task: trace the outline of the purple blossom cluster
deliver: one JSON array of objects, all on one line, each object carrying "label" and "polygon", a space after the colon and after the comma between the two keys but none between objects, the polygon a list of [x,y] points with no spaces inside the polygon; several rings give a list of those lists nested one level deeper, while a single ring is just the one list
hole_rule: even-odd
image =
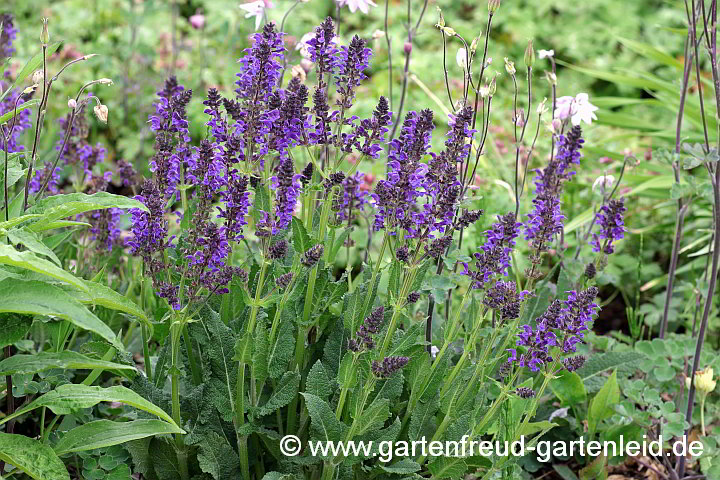
[{"label": "purple blossom cluster", "polygon": [[525,224],[525,238],[530,241],[536,255],[546,250],[557,233],[562,232],[564,217],[561,208],[561,196],[563,189],[563,183],[571,178],[576,173],[572,170],[572,165],[579,164],[582,155],[580,151],[583,143],[581,127],[575,125],[566,136],[559,135],[557,139],[557,152],[545,168],[536,170],[535,187],[535,197],[533,201],[533,209],[528,215],[528,219]]},{"label": "purple blossom cluster", "polygon": [[342,190],[336,199],[333,206],[336,213],[336,219],[339,224],[345,221],[349,223],[354,220],[358,212],[361,212],[368,202],[368,192],[361,187],[364,181],[364,173],[357,173],[342,180]]},{"label": "purple blossom cluster", "polygon": [[612,254],[614,250],[613,242],[624,238],[624,232],[628,230],[624,227],[624,214],[627,210],[624,204],[624,198],[612,199],[606,204],[602,206],[598,214],[595,222],[600,228],[600,232],[592,235],[591,243],[594,252],[602,252],[606,254]]},{"label": "purple blossom cluster", "polygon": [[531,295],[530,291],[524,290],[518,293],[516,283],[512,281],[498,281],[495,285],[489,288],[483,300],[483,304],[489,308],[499,312],[501,320],[508,320],[518,318],[520,313],[521,304],[525,298]]},{"label": "purple blossom cluster", "polygon": [[0,23],[3,27],[0,31],[0,61],[3,61],[8,58],[13,56],[15,49],[13,46],[13,42],[16,38],[18,30],[15,28],[13,20],[13,15],[9,13],[2,13],[0,16]]},{"label": "purple blossom cluster", "polygon": [[385,357],[382,362],[374,361],[372,362],[371,367],[372,372],[377,378],[386,379],[390,377],[395,373],[403,369],[409,362],[409,358],[401,356],[393,356],[389,357]]},{"label": "purple blossom cluster", "polygon": [[351,338],[348,343],[348,348],[352,351],[357,353],[366,350],[372,350],[375,346],[373,335],[377,334],[381,331],[384,320],[384,307],[381,306],[375,309],[369,316],[365,318],[362,325],[360,326],[355,335],[356,338]]},{"label": "purple blossom cluster", "polygon": [[[577,344],[583,342],[584,334],[589,328],[589,323],[600,307],[594,302],[599,290],[595,287],[591,287],[581,292],[573,291],[568,292],[568,299],[563,301],[555,300],[540,317],[535,320],[535,326],[525,325],[521,327],[522,331],[518,335],[517,346],[524,347],[524,353],[518,353],[518,348],[509,349],[510,355],[508,362],[516,362],[519,367],[528,367],[532,371],[538,371],[542,366],[554,361],[550,351],[551,347],[559,347],[564,354],[576,352]],[[566,359],[562,364],[569,370],[580,368],[584,359]]]},{"label": "purple blossom cluster", "polygon": [[[16,143],[22,132],[30,127],[30,110],[26,109],[18,113],[10,123],[0,130],[0,148],[6,150],[10,153],[21,151],[24,147]],[[0,63],[4,63],[7,58],[12,56],[15,52],[12,42],[16,39],[17,33],[17,29],[15,28],[12,14],[8,13],[0,14],[0,24],[2,24],[0,31]],[[22,95],[21,90],[14,89],[6,93],[5,97],[0,103],[0,116],[11,112],[17,107],[23,104],[28,98]],[[11,71],[7,70],[0,79],[0,92],[4,92],[10,86],[4,79],[9,77]],[[9,134],[9,139],[6,146],[5,143],[8,134],[7,129],[14,127]]]},{"label": "purple blossom cluster", "polygon": [[486,240],[480,251],[474,254],[475,262],[472,271],[468,264],[464,262],[464,270],[461,274],[468,275],[471,279],[473,289],[482,289],[493,277],[506,275],[511,264],[511,255],[521,224],[516,221],[513,212],[498,217],[498,221],[486,232]]}]

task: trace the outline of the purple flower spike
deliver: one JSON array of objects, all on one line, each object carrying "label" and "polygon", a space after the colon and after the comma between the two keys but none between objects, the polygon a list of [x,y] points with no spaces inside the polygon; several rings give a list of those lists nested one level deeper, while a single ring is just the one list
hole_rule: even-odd
[{"label": "purple flower spike", "polygon": [[[601,229],[599,233],[593,235],[591,242],[594,252],[602,252],[608,254],[612,254],[614,250],[613,242],[624,238],[624,234],[627,230],[624,225],[624,214],[627,210],[624,204],[624,198],[619,199],[612,199],[607,204],[602,206],[597,217],[596,223]],[[601,239],[605,240],[601,246]]]},{"label": "purple flower spike", "polygon": [[481,289],[495,276],[501,276],[506,275],[511,261],[511,253],[515,244],[515,239],[518,235],[518,231],[521,224],[515,221],[515,217],[512,212],[502,216],[498,216],[498,221],[486,233],[486,241],[479,252],[474,254],[475,261],[474,270],[470,270],[469,265],[465,264],[465,270],[461,273],[470,276],[473,289]]},{"label": "purple flower spike", "polygon": [[382,362],[374,361],[371,366],[372,372],[376,377],[385,379],[388,378],[398,371],[405,367],[409,361],[409,357],[399,357],[385,357]]}]

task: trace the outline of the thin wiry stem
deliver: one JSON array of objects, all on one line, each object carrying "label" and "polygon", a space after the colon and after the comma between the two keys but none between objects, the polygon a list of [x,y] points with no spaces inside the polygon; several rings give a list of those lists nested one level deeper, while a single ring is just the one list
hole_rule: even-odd
[{"label": "thin wiry stem", "polygon": [[389,33],[389,29],[388,20],[389,16],[388,13],[390,0],[386,0],[384,22],[386,45],[387,43],[388,61],[388,95],[390,107],[390,111],[392,111],[393,101],[392,86],[393,88],[392,65],[392,57],[391,38]]}]

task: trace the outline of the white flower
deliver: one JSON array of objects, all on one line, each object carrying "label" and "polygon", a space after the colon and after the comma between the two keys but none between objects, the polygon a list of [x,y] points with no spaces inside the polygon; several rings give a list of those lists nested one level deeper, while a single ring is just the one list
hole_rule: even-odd
[{"label": "white flower", "polygon": [[541,59],[554,57],[554,50],[539,50],[538,53],[538,57]]},{"label": "white flower", "polygon": [[385,37],[385,31],[377,29],[372,33],[372,38],[375,39],[379,39]]},{"label": "white flower", "polygon": [[592,191],[595,192],[599,189],[601,194],[603,195],[613,186],[615,181],[615,177],[611,175],[604,175],[598,177],[594,182],[592,187]]},{"label": "white flower", "polygon": [[308,50],[308,44],[307,42],[315,38],[316,34],[314,31],[304,34],[296,45],[294,50],[299,50],[302,57],[306,58],[310,58],[310,54]]},{"label": "white flower", "polygon": [[573,125],[576,126],[583,122],[591,124],[592,120],[598,120],[594,112],[599,108],[590,103],[587,93],[578,93],[575,97],[567,96],[561,97],[557,99],[556,104],[555,118],[562,120],[570,118]]},{"label": "white flower", "polygon": [[273,6],[272,2],[263,0],[257,0],[252,2],[240,4],[239,6],[241,9],[246,11],[245,18],[255,17],[255,30],[259,29],[263,21],[265,14],[265,9],[270,8]]},{"label": "white flower", "polygon": [[436,357],[439,352],[439,351],[438,347],[434,346],[431,346],[431,354],[432,358],[436,358]]},{"label": "white flower", "polygon": [[347,5],[351,12],[354,13],[359,9],[362,13],[367,14],[369,13],[369,8],[370,6],[374,7],[378,6],[371,0],[336,0],[339,7],[343,7]]},{"label": "white flower", "polygon": [[467,53],[466,49],[461,47],[457,50],[456,57],[456,62],[459,67],[464,70],[467,70]]}]

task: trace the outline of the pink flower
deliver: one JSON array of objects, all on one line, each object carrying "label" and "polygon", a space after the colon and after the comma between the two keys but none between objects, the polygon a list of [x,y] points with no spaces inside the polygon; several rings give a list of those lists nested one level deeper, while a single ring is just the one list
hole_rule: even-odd
[{"label": "pink flower", "polygon": [[193,28],[197,29],[195,30],[200,30],[204,28],[205,22],[205,16],[199,13],[197,13],[189,17],[189,21]]},{"label": "pink flower", "polygon": [[367,14],[369,13],[369,8],[370,6],[374,7],[377,6],[372,0],[336,0],[339,7],[343,7],[347,5],[351,12],[354,13],[359,9],[362,13]]},{"label": "pink flower", "polygon": [[598,120],[594,112],[599,108],[590,103],[587,93],[578,93],[575,97],[567,96],[559,97],[556,102],[556,108],[554,118],[562,120],[570,118],[573,125],[576,126],[583,122],[591,124],[592,120]]}]

